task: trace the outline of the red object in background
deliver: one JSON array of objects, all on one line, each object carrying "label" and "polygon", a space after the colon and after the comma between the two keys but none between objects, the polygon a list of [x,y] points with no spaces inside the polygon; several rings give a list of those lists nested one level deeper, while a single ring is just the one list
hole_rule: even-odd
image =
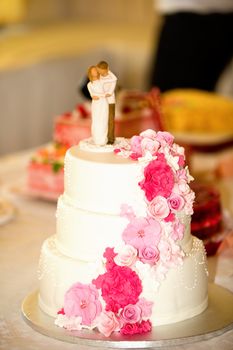
[{"label": "red object in background", "polygon": [[150,92],[130,91],[124,91],[119,99],[119,105],[120,103],[119,112],[120,116],[115,118],[115,130],[116,136],[128,138],[139,134],[143,131],[147,129],[152,129],[158,131],[164,129],[161,112],[160,92],[158,88],[153,88]]},{"label": "red object in background", "polygon": [[195,199],[193,208],[194,212],[192,216],[191,225],[191,233],[195,236],[204,241],[205,247],[208,255],[214,255],[216,252],[221,242],[221,239],[218,239],[220,233],[222,229],[222,215],[221,200],[219,191],[213,186],[205,184],[201,184],[195,181],[191,186],[191,187],[195,193]]}]

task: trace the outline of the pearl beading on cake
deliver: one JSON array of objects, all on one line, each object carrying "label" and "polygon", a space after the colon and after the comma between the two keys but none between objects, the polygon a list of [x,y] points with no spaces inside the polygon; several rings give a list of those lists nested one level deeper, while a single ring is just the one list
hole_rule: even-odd
[{"label": "pearl beading on cake", "polygon": [[67,161],[67,160],[65,157],[64,168],[65,180],[69,188],[70,185],[71,187],[71,163]]},{"label": "pearl beading on cake", "polygon": [[[198,277],[197,279],[198,273],[198,266],[202,264],[206,275],[207,277],[208,275],[207,263],[206,258],[206,253],[205,249],[203,249],[203,242],[195,237],[193,237],[193,243],[191,251],[187,253],[185,253],[185,258],[188,258],[194,261],[194,274],[193,282],[192,286],[188,286],[185,281],[183,277],[183,266],[180,266],[178,270],[179,274],[180,282],[186,290],[190,290],[190,291],[196,288],[197,287]],[[200,262],[197,257],[197,253],[201,253],[201,258]]]}]

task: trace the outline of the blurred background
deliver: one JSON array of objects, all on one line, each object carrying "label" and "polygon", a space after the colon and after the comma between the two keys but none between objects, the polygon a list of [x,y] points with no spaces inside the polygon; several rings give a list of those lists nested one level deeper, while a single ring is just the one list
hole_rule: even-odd
[{"label": "blurred background", "polygon": [[[103,59],[109,62],[111,70],[118,76],[119,84],[122,88],[148,91],[151,87],[151,75],[155,61],[156,45],[162,22],[161,15],[157,9],[155,0],[47,0],[0,0],[0,149],[0,155],[36,146],[51,140],[54,116],[69,111],[78,103],[83,102],[83,96],[78,89],[85,78],[87,67]],[[216,89],[220,94],[232,96],[232,69],[230,65],[220,80]]]},{"label": "blurred background", "polygon": [[72,109],[76,103],[82,101],[83,97],[78,91],[78,87],[85,77],[88,66],[96,63],[102,59],[106,60],[111,64],[111,68],[118,77],[120,85],[126,88],[147,89],[148,85],[146,76],[148,75],[155,27],[159,25],[159,19],[155,12],[152,0],[117,0],[112,1],[101,0],[0,0],[0,104],[1,108],[0,145],[0,155],[38,145],[51,139],[54,116]]}]

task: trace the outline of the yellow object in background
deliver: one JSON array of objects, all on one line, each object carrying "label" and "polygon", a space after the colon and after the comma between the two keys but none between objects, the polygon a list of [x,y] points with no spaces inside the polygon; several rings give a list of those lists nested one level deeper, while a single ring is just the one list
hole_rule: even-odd
[{"label": "yellow object in background", "polygon": [[217,134],[224,134],[233,135],[233,101],[229,98],[224,97],[216,94],[200,90],[190,89],[174,89],[162,94],[161,99],[165,125],[166,129],[173,132],[182,133]]},{"label": "yellow object in background", "polygon": [[24,19],[26,13],[27,3],[26,5],[26,0],[0,0],[0,25],[4,25],[13,23],[18,22]]}]

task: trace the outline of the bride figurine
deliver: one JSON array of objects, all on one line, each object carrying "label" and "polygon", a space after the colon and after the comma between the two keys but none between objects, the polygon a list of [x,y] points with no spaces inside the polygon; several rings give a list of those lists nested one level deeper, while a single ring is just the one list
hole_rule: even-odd
[{"label": "bride figurine", "polygon": [[92,122],[91,129],[92,141],[95,145],[99,146],[103,146],[107,144],[108,138],[107,140],[108,130],[108,103],[106,94],[104,90],[104,82],[100,79],[100,75],[97,70],[96,66],[91,66],[88,70],[88,75],[89,81],[87,85],[88,90],[92,99],[91,109],[92,115]]}]

